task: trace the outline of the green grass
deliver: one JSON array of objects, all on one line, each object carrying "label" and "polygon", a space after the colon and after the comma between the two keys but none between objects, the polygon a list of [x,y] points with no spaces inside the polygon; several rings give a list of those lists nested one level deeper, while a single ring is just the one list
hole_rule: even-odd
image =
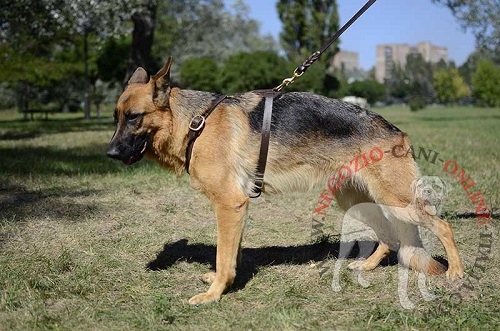
[{"label": "green grass", "polygon": [[[102,120],[82,121],[79,115],[52,115],[49,121],[22,122],[18,113],[0,112],[0,330],[373,330],[498,330],[500,293],[499,285],[498,225],[493,225],[495,240],[484,270],[474,269],[480,280],[472,280],[475,290],[463,292],[463,301],[456,306],[450,297],[457,285],[449,282],[443,276],[428,278],[429,286],[439,295],[436,301],[424,302],[417,293],[416,274],[410,272],[410,297],[417,306],[414,310],[403,310],[397,296],[398,267],[390,262],[365,275],[371,282],[370,288],[362,289],[344,267],[342,275],[343,293],[335,293],[330,289],[331,271],[320,277],[316,264],[323,260],[331,268],[337,255],[340,212],[334,204],[330,210],[324,230],[327,239],[317,242],[311,236],[311,217],[319,192],[262,197],[251,205],[244,238],[243,262],[234,287],[217,303],[195,307],[186,302],[191,296],[207,289],[198,277],[213,267],[215,260],[215,223],[213,213],[207,199],[190,189],[187,176],[178,179],[150,162],[143,161],[129,168],[104,157],[113,129],[110,112]],[[399,108],[376,109],[384,116],[410,135],[414,145],[439,152],[443,160],[455,160],[472,177],[492,208],[499,207],[500,109],[457,108],[429,108],[415,113]],[[423,175],[440,175],[454,186],[444,211],[455,230],[456,238],[467,272],[471,272],[478,253],[480,228],[475,219],[460,216],[475,209],[455,178],[442,170],[442,163],[431,164],[419,159]],[[444,255],[442,248],[438,245],[434,254]]]}]

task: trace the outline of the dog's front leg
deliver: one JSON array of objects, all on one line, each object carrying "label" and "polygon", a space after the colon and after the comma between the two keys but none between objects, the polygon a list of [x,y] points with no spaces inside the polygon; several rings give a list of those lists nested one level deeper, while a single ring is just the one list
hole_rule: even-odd
[{"label": "dog's front leg", "polygon": [[233,197],[219,203],[215,202],[215,207],[217,219],[217,245],[216,270],[215,277],[208,291],[194,296],[189,301],[190,304],[201,304],[219,300],[222,294],[233,282],[236,275],[236,269],[239,252],[239,248],[244,225],[244,219],[248,206],[248,199],[245,195],[238,198]]}]

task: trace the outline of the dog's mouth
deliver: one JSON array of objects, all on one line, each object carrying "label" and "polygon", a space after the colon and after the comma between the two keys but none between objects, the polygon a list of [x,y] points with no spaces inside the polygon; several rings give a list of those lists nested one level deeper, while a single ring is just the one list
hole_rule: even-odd
[{"label": "dog's mouth", "polygon": [[438,214],[439,210],[439,201],[433,201],[435,200],[430,201],[425,199],[423,208],[426,213],[431,216],[435,216]]},{"label": "dog's mouth", "polygon": [[142,148],[139,152],[138,154],[133,155],[126,159],[123,159],[122,162],[126,165],[131,165],[141,160],[143,157],[147,149],[148,143],[148,142],[149,141],[145,140]]}]

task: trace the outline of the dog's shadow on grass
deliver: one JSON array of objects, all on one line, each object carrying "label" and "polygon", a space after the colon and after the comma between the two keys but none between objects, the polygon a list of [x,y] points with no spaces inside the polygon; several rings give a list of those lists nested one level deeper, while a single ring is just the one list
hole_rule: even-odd
[{"label": "dog's shadow on grass", "polygon": [[[296,265],[323,261],[329,258],[337,258],[340,245],[340,241],[324,241],[320,242],[296,246],[271,246],[255,248],[242,248],[242,261],[237,270],[237,275],[231,291],[242,289],[255,274],[257,274],[261,267],[291,264]],[[173,243],[167,243],[155,259],[147,264],[146,269],[155,271],[167,269],[179,261],[184,261],[190,263],[194,262],[211,265],[211,269],[215,270],[216,246],[198,243],[190,244],[186,238]],[[397,257],[396,253],[392,252],[389,256],[382,261],[381,266],[397,265]],[[357,244],[347,258],[354,258],[358,257],[359,251]]]}]

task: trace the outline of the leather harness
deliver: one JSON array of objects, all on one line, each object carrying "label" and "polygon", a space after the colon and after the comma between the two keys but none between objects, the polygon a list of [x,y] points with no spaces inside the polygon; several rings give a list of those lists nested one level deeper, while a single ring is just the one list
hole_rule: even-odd
[{"label": "leather harness", "polygon": [[[255,174],[253,193],[255,194],[250,198],[256,198],[261,195],[264,184],[264,177],[267,161],[270,137],[273,100],[273,98],[281,93],[273,90],[261,90],[254,92],[264,97],[265,101],[263,120],[261,132],[261,142],[258,162]],[[188,141],[186,152],[186,160],[185,165],[186,171],[189,175],[189,168],[193,149],[195,141],[201,134],[205,126],[206,119],[216,108],[219,104],[227,98],[227,95],[222,95],[213,101],[210,107],[205,111],[195,116],[191,121],[189,126]]]}]

